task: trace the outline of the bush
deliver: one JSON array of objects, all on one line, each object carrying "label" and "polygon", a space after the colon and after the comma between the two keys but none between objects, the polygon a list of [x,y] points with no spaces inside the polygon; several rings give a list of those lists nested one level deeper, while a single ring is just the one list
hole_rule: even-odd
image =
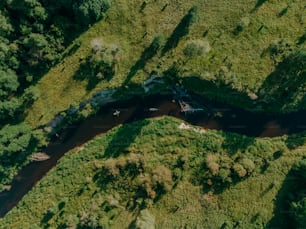
[{"label": "bush", "polygon": [[218,159],[218,156],[217,156],[213,154],[208,154],[206,157],[206,165],[212,175],[215,176],[219,173],[219,164],[217,163]]},{"label": "bush", "polygon": [[108,78],[114,74],[116,64],[118,64],[119,60],[119,54],[120,50],[117,45],[113,44],[108,45],[103,42],[103,41],[98,39],[94,39],[91,44],[92,48],[91,53],[88,57],[87,59],[87,63],[92,71],[91,75],[97,77],[98,79],[107,78]]},{"label": "bush", "polygon": [[105,12],[109,9],[111,5],[111,1],[109,0],[83,0],[81,1],[77,1],[77,2],[73,4],[73,11],[78,22],[83,25],[88,25],[97,21],[103,17]]},{"label": "bush", "polygon": [[159,185],[163,190],[161,191],[167,192],[171,190],[173,181],[172,178],[172,174],[171,170],[166,167],[162,165],[158,166],[153,170],[152,179],[155,187]]},{"label": "bush", "polygon": [[293,216],[296,222],[301,228],[306,225],[306,197],[305,197],[300,200],[296,202],[291,203],[291,207],[293,214]]},{"label": "bush", "polygon": [[240,164],[239,163],[235,163],[233,166],[233,169],[236,175],[241,178],[246,176],[247,172],[244,167]]},{"label": "bush", "polygon": [[183,51],[186,56],[189,57],[202,56],[208,53],[211,49],[211,48],[208,41],[202,40],[190,40],[192,41],[187,41],[186,43]]},{"label": "bush", "polygon": [[242,158],[244,159],[240,160],[240,164],[245,168],[248,174],[253,173],[251,172],[255,169],[255,165],[253,161],[247,158]]},{"label": "bush", "polygon": [[241,19],[239,23],[235,29],[234,31],[234,35],[238,35],[241,32],[247,27],[248,27],[250,23],[250,19],[248,17],[245,17],[241,18]]},{"label": "bush", "polygon": [[148,211],[150,210],[145,209],[141,211],[137,218],[135,222],[135,229],[154,229],[155,227],[155,217]]},{"label": "bush", "polygon": [[291,44],[287,41],[284,39],[279,39],[281,40],[276,40],[271,43],[269,49],[272,60],[276,63],[280,62],[287,56],[292,52],[292,44]]}]

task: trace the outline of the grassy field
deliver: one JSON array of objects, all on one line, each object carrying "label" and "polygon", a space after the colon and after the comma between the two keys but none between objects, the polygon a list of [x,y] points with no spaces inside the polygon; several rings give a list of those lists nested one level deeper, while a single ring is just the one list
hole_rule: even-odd
[{"label": "grassy field", "polygon": [[[280,190],[286,185],[285,179],[292,165],[305,154],[305,137],[295,138],[284,137],[269,139],[254,139],[210,130],[202,131],[196,127],[182,128],[181,121],[173,118],[166,117],[155,119],[145,120],[117,127],[106,134],[98,137],[82,146],[69,152],[61,159],[59,164],[46,175],[0,223],[0,228],[96,228],[100,225],[104,228],[125,228],[142,225],[146,228],[151,228],[153,224],[157,228],[233,228],[265,228],[274,217],[282,218],[275,209]],[[255,165],[251,173],[239,178],[235,177],[235,173],[231,168],[232,180],[228,185],[215,177],[221,177],[221,168],[235,164],[239,159],[246,157],[251,159]],[[219,155],[220,175],[209,176],[208,156],[212,154]]]},{"label": "grassy field", "polygon": [[[279,0],[267,1],[260,5],[261,1],[251,0],[247,2],[239,0],[229,1],[173,1],[146,1],[146,4],[142,5],[143,1],[136,0],[131,2],[116,0],[112,5],[107,14],[107,18],[97,23],[91,27],[68,47],[62,61],[48,72],[38,83],[36,87],[40,98],[28,109],[26,120],[33,126],[46,123],[61,111],[66,109],[72,104],[77,104],[81,101],[88,98],[95,92],[99,90],[124,87],[128,92],[132,84],[141,84],[153,72],[161,74],[173,67],[177,69],[177,76],[187,78],[194,77],[217,86],[222,85],[232,89],[235,93],[231,96],[221,94],[219,98],[235,104],[252,108],[252,101],[246,101],[241,105],[239,97],[257,95],[258,99],[266,101],[269,105],[276,103],[270,97],[266,98],[262,89],[266,91],[278,87],[273,82],[261,88],[275,70],[278,63],[293,50],[305,50],[304,38],[306,19],[304,12],[304,4],[302,0],[294,1]],[[120,50],[119,62],[114,75],[111,79],[101,81],[91,89],[87,90],[88,81],[75,79],[76,72],[80,69],[80,64],[89,54],[93,40],[101,39],[105,45],[117,45]],[[136,72],[131,72],[144,51],[158,34],[162,35],[173,43],[167,52],[160,51],[154,56],[145,60],[144,64]],[[184,48],[187,42],[200,39],[209,43],[210,51],[205,55],[191,57],[184,55]],[[194,5],[197,6],[194,22],[184,28],[183,20]],[[282,108],[280,104],[272,109],[284,111],[299,107],[296,103],[304,99],[297,96],[292,106]],[[199,93],[206,93],[212,97],[222,91],[222,86],[219,91],[215,88],[208,92],[198,89]],[[271,47],[276,46],[276,53],[271,53]],[[302,85],[294,85],[295,89]],[[305,63],[305,58],[301,64]],[[286,102],[286,97],[282,98]]]}]

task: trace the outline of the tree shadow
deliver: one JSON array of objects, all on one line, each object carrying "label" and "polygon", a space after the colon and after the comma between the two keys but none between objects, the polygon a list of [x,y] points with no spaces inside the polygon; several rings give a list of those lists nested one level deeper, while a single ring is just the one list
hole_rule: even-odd
[{"label": "tree shadow", "polygon": [[170,50],[176,47],[177,47],[178,44],[180,39],[184,36],[186,36],[189,32],[190,26],[196,21],[197,15],[197,7],[195,6],[194,5],[182,19],[180,22],[176,27],[169,38],[168,39],[162,51],[162,55],[163,55]]},{"label": "tree shadow", "polygon": [[300,192],[306,188],[305,178],[300,173],[304,171],[298,171],[295,164],[289,172],[284,180],[281,188],[278,192],[276,199],[275,204],[273,215],[274,215],[267,225],[267,228],[272,228],[270,229],[277,228],[282,229],[299,228],[295,221],[293,217],[294,214],[291,207],[291,202],[296,201],[300,198]]},{"label": "tree shadow", "polygon": [[140,57],[136,63],[131,67],[130,71],[127,76],[123,84],[124,85],[126,85],[137,72],[139,70],[143,69],[148,61],[154,57],[158,52],[162,45],[163,41],[163,37],[160,35],[158,36],[156,36],[151,43],[142,53]]},{"label": "tree shadow", "polygon": [[62,60],[68,57],[73,55],[80,47],[81,46],[81,42],[77,42],[75,43],[68,49],[64,52],[61,58]]},{"label": "tree shadow", "polygon": [[107,80],[108,81],[113,77],[114,73],[114,72],[113,68],[109,65],[104,63],[100,63],[99,65],[92,65],[90,60],[90,56],[88,56],[84,62],[80,64],[79,69],[78,69],[73,77],[74,80],[82,81],[86,80],[87,82],[86,90],[89,91],[95,88],[98,83],[103,80]]},{"label": "tree shadow", "polygon": [[[145,119],[140,121],[125,124],[124,126],[120,126],[116,131],[112,138],[109,142],[104,152],[104,158],[108,159],[109,158],[116,158],[120,155],[124,154],[128,154],[129,152],[127,148],[134,142],[137,136],[141,135],[141,131],[144,126],[148,125],[149,121]],[[117,178],[113,174],[109,172],[109,170],[104,167],[94,175],[93,180],[101,189],[106,190],[109,183],[114,182]],[[133,177],[137,176],[139,172],[137,168],[135,168],[135,164],[130,164],[122,170],[120,170],[120,176],[124,176]],[[121,186],[125,187],[125,185],[128,186],[128,184],[121,183],[120,187]]]},{"label": "tree shadow", "polygon": [[150,123],[145,119],[140,121],[129,123],[119,127],[109,143],[108,144],[104,152],[104,157],[107,158],[115,158],[124,153],[128,153],[127,149],[141,133],[142,128]]},{"label": "tree shadow", "polygon": [[285,108],[288,106],[294,106],[298,105],[302,102],[305,97],[304,89],[306,86],[306,51],[298,51],[292,53],[285,57],[283,61],[278,64],[275,71],[267,77],[259,90],[263,100],[268,101],[270,106],[275,110],[279,110]]},{"label": "tree shadow", "polygon": [[306,141],[306,136],[305,132],[303,133],[293,134],[289,135],[287,139],[286,140],[286,144],[289,150],[293,150],[297,148],[305,145]]},{"label": "tree shadow", "polygon": [[256,138],[251,137],[247,137],[243,135],[228,133],[226,133],[222,132],[221,134],[224,140],[222,144],[222,147],[225,148],[230,155],[233,155],[239,151],[243,151],[247,149],[247,147],[255,143],[256,139]]},{"label": "tree shadow", "polygon": [[201,77],[193,76],[188,76],[181,79],[182,84],[187,90],[195,92],[208,97],[208,98],[236,106],[238,104],[245,109],[256,110],[256,107],[253,102],[247,94],[239,91],[226,84],[223,82],[216,82],[211,80],[201,79]]},{"label": "tree shadow", "polygon": [[251,11],[253,12],[260,8],[267,0],[257,0],[257,2],[253,10]]},{"label": "tree shadow", "polygon": [[297,44],[298,45],[303,45],[301,44],[305,43],[306,39],[306,32],[298,39]]},{"label": "tree shadow", "polygon": [[281,17],[285,15],[285,13],[286,15],[289,9],[289,6],[286,7],[282,10],[279,12],[278,17]]}]

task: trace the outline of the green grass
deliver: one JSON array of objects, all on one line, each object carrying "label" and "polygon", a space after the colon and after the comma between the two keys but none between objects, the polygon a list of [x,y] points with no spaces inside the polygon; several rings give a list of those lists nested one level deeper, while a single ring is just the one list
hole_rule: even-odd
[{"label": "green grass", "polygon": [[[116,0],[108,11],[106,19],[95,24],[77,39],[75,43],[81,42],[81,46],[76,51],[66,57],[57,65],[50,70],[38,83],[36,87],[40,95],[38,99],[28,111],[26,120],[34,126],[48,122],[59,112],[65,110],[72,104],[77,103],[88,98],[95,92],[99,90],[114,88],[119,88],[123,85],[129,90],[126,80],[131,68],[139,59],[142,53],[151,43],[156,34],[163,34],[166,38],[170,37],[175,28],[193,5],[198,5],[197,21],[190,26],[188,34],[180,39],[177,47],[173,48],[163,56],[159,53],[147,62],[143,68],[136,72],[129,82],[131,84],[140,84],[149,76],[150,72],[154,71],[160,74],[174,66],[178,69],[178,75],[185,77],[195,76],[202,80],[211,82],[216,85],[221,83],[226,84],[239,94],[231,96],[220,96],[225,100],[239,105],[239,96],[251,93],[258,93],[262,85],[268,77],[275,69],[275,64],[269,53],[269,48],[272,43],[282,39],[290,45],[291,49],[305,49],[305,42],[297,45],[304,33],[306,20],[303,10],[304,6],[303,1],[293,1],[280,0],[268,1],[254,11],[257,0],[250,0],[247,4],[242,0],[226,1],[196,1],[192,2],[184,1],[179,4],[169,0],[167,7],[162,12],[165,2],[148,2],[144,9],[139,11],[143,1],[138,0],[131,2]],[[114,77],[110,80],[103,80],[91,91],[86,90],[87,82],[72,79],[80,66],[81,60],[86,58],[90,50],[91,40],[101,38],[105,43],[118,45],[122,51],[120,60]],[[183,51],[185,43],[197,39],[206,39],[210,44],[211,50],[206,56],[188,58],[184,56]],[[237,35],[233,34],[236,28],[246,17],[250,23]],[[279,16],[280,12],[289,5],[287,12],[283,16]],[[240,106],[252,107],[252,103],[248,101]],[[216,90],[208,94],[213,97],[220,92]],[[68,53],[73,44],[65,51]],[[197,90],[202,94],[206,91]],[[274,88],[278,85],[270,85]]]},{"label": "green grass", "polygon": [[[164,118],[145,120],[117,127],[106,134],[98,137],[82,146],[75,149],[66,154],[60,161],[22,200],[4,219],[0,220],[0,228],[40,228],[44,227],[61,228],[89,225],[101,225],[105,228],[128,228],[138,216],[140,209],[147,208],[155,218],[156,228],[177,228],[185,225],[189,228],[203,227],[208,228],[219,228],[225,223],[230,227],[237,225],[241,228],[264,228],[274,216],[275,201],[287,175],[292,165],[305,154],[305,148],[301,147],[304,143],[304,138],[294,138],[282,137],[270,139],[256,139],[244,137],[232,147],[227,146],[240,135],[219,132],[210,130],[200,133],[198,128],[184,129],[179,128],[181,121],[173,118]],[[252,174],[220,189],[209,186],[203,174],[208,173],[205,164],[205,156],[210,153],[218,154],[223,157],[236,158],[246,155],[254,160],[256,167]],[[169,168],[172,172],[172,182],[162,176],[158,178],[164,184],[171,185],[163,192],[158,193],[159,189],[152,186],[157,193],[157,198],[152,199],[142,193],[143,184],[149,184],[154,181],[155,167]],[[152,174],[150,183],[141,183],[137,168],[141,170],[140,174]],[[123,168],[113,179],[107,175],[109,170],[104,168]],[[274,153],[280,149],[284,153],[279,157],[275,158]],[[133,162],[140,163],[140,167],[133,168]],[[178,166],[179,161],[184,161],[184,166]],[[294,141],[297,145],[292,149]],[[263,165],[263,160],[268,163]]]}]

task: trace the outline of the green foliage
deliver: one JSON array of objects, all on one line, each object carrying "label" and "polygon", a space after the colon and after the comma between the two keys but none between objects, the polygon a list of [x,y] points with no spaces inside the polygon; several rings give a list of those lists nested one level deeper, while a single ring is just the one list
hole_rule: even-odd
[{"label": "green foliage", "polygon": [[97,21],[102,18],[107,10],[111,5],[111,1],[109,0],[80,0],[73,3],[73,9],[76,19],[78,23],[84,25],[88,25]]},{"label": "green foliage", "polygon": [[6,37],[10,35],[10,34],[13,30],[13,28],[10,22],[9,23],[9,18],[4,15],[3,14],[1,10],[0,13],[0,37]]},{"label": "green foliage", "polygon": [[114,74],[113,66],[116,64],[116,57],[120,51],[117,45],[111,44],[113,45],[105,45],[102,41],[98,40],[94,40],[92,44],[92,49],[90,55],[87,57],[86,64],[88,64],[92,70],[92,71],[93,72],[88,74],[91,75],[96,76],[101,79],[104,78],[108,78]]},{"label": "green foliage", "polygon": [[27,157],[30,153],[30,149],[33,145],[32,144],[34,139],[31,132],[31,128],[25,124],[18,125],[7,125],[3,127],[0,131],[0,159],[1,163],[0,168],[0,184],[8,184],[21,166],[27,161]]},{"label": "green foliage", "polygon": [[22,104],[20,100],[16,98],[13,98],[8,101],[0,101],[0,120],[6,120],[10,118],[13,118],[16,114],[16,113],[20,111],[20,108]]},{"label": "green foliage", "polygon": [[[267,160],[280,147],[285,147],[280,138],[270,139],[258,139],[247,146],[242,142],[240,148],[240,153],[229,152],[221,145],[218,153],[211,153],[209,145],[218,145],[223,139],[231,139],[228,134],[207,130],[204,134],[190,129],[183,130],[178,128],[182,121],[167,117],[159,119],[149,120],[122,125],[74,150],[68,153],[60,160],[59,164],[44,177],[11,213],[0,221],[0,225],[25,225],[30,222],[42,227],[77,226],[85,228],[94,226],[127,228],[140,227],[148,228],[154,225],[161,228],[169,228],[187,223],[194,225],[216,225],[220,228],[227,220],[229,225],[234,225],[240,220],[241,226],[248,228],[255,224],[265,226],[270,217],[255,216],[259,212],[266,211],[268,215],[274,208],[269,195],[275,195],[277,191],[277,181],[271,193],[264,196],[260,196],[273,179],[279,179],[280,174],[284,175],[292,160],[284,155],[277,160],[278,165],[268,169],[272,172],[264,175],[260,170],[260,164],[254,161],[259,159],[258,155]],[[206,163],[217,163],[219,168],[211,171],[206,167]],[[260,153],[266,144],[271,145],[273,150]],[[214,189],[206,190],[210,178]],[[260,204],[255,206],[251,201],[255,196]],[[141,126],[141,134],[131,137],[131,133],[138,132]],[[235,186],[227,186],[231,179]],[[245,212],[249,212],[245,218],[240,218]],[[244,177],[238,177],[244,169]],[[145,209],[150,210],[150,214],[145,212],[141,213]],[[225,216],[222,212],[232,212]],[[252,145],[252,154],[248,151]],[[222,188],[216,192],[218,185]],[[43,198],[44,205],[39,204]]]},{"label": "green foliage", "polygon": [[292,202],[291,204],[291,208],[293,212],[293,216],[295,220],[299,227],[303,227],[306,223],[306,197],[303,198],[296,202]]},{"label": "green foliage", "polygon": [[12,93],[16,91],[19,85],[19,83],[16,74],[11,70],[9,70],[5,71],[0,69],[0,96],[1,100],[6,98]]},{"label": "green foliage", "polygon": [[211,49],[210,45],[209,45],[208,41],[200,40],[193,40],[186,42],[183,53],[188,57],[201,56],[202,56],[208,53]]},{"label": "green foliage", "polygon": [[87,57],[81,64],[80,68],[75,74],[74,78],[78,80],[88,80],[87,90],[93,89],[100,80],[110,80],[115,73],[118,64],[120,60],[120,50],[118,46],[114,44],[105,44],[102,40],[98,39],[94,39],[91,43],[92,48],[90,53]]},{"label": "green foliage", "polygon": [[145,209],[141,211],[138,216],[135,223],[135,229],[155,229],[155,218],[150,212],[148,209]]},{"label": "green foliage", "polygon": [[18,88],[19,84],[16,74],[11,70],[3,71],[5,70],[0,70],[0,120],[4,120],[8,118],[12,118],[20,107],[22,105],[21,104],[20,100],[14,97],[12,97],[13,93],[16,92],[17,88]]},{"label": "green foliage", "polygon": [[[7,157],[11,159],[10,157],[17,153],[21,153],[26,150],[30,143],[31,137],[32,137],[29,126],[25,124],[20,124],[22,125],[17,125],[13,126],[7,125],[3,127],[0,131],[0,142],[1,148],[0,155],[3,157]],[[14,156],[15,159],[18,159],[18,156]],[[10,163],[10,160],[6,162]]]}]

